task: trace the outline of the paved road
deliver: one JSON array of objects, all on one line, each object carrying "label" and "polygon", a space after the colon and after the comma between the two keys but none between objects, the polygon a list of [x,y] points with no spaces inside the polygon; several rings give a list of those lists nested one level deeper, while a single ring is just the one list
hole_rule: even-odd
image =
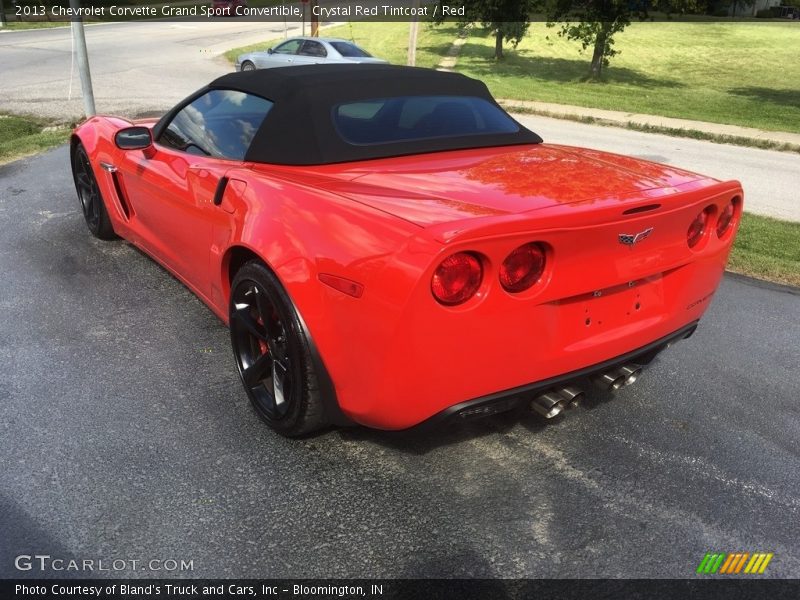
[{"label": "paved road", "polygon": [[[225,50],[283,36],[283,23],[244,21],[240,19],[221,19],[208,22],[129,22],[87,26],[85,30],[97,110],[101,113],[132,116],[153,111],[163,111],[213,79],[231,70],[231,66],[220,56]],[[0,88],[0,105],[6,110],[69,120],[83,116],[79,74],[72,60],[71,32],[69,28],[10,32],[0,35],[0,70],[3,82]]]},{"label": "paved road", "polygon": [[662,135],[537,116],[517,116],[521,122],[538,133],[548,142],[588,147],[629,155],[668,164],[713,176],[720,179],[739,179],[745,192],[745,209],[750,212],[800,222],[800,197],[798,190],[800,179],[800,154],[765,150]]},{"label": "paved road", "polygon": [[99,243],[87,234],[68,175],[65,147],[0,168],[0,311],[0,458],[0,577],[14,575],[12,557],[24,552],[93,559],[193,559],[195,576],[444,576],[689,577],[706,551],[774,551],[767,575],[800,578],[800,412],[798,294],[727,277],[695,336],[668,351],[636,384],[613,399],[598,397],[560,422],[546,425],[532,416],[500,417],[423,435],[390,434],[357,429],[334,430],[304,441],[288,441],[269,432],[254,416],[236,379],[226,330],[197,299],[158,266],[123,242]]}]

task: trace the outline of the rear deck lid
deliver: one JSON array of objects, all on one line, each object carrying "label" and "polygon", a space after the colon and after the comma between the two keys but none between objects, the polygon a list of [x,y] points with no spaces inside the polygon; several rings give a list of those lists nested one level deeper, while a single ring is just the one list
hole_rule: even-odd
[{"label": "rear deck lid", "polygon": [[447,152],[311,168],[317,176],[315,184],[424,227],[471,218],[519,214],[546,208],[594,205],[614,204],[620,206],[647,196],[647,190],[668,190],[694,182],[712,183],[716,181],[697,174],[660,164],[604,152],[554,145],[539,144],[521,146]]}]

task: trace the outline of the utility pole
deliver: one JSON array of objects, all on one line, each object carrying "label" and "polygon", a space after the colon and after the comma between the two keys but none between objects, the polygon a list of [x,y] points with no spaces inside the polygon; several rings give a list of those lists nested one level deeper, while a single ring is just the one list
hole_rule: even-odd
[{"label": "utility pole", "polygon": [[[80,76],[85,116],[90,117],[96,114],[94,97],[89,66],[88,55],[85,38],[83,21],[81,16],[72,17],[71,24],[71,28],[77,60],[78,68]],[[75,12],[75,14],[80,15],[80,0],[70,0],[70,6]]]},{"label": "utility pole", "polygon": [[419,24],[417,13],[420,6],[420,0],[414,0],[412,4],[414,14],[411,18],[410,25],[408,42],[407,63],[408,66],[415,66],[416,58],[416,52]]},{"label": "utility pole", "polygon": [[313,37],[319,37],[319,18],[317,13],[316,8],[318,4],[318,0],[310,0],[310,9],[311,13],[310,18],[310,35]]},{"label": "utility pole", "polygon": [[6,20],[5,9],[3,4],[3,0],[0,0],[0,28],[5,27],[6,24]]}]

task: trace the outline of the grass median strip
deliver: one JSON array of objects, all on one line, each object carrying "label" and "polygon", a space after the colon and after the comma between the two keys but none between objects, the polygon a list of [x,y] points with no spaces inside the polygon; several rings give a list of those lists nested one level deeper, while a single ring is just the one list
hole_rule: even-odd
[{"label": "grass median strip", "polygon": [[554,113],[546,110],[539,110],[508,103],[499,101],[509,112],[530,115],[535,115],[572,121],[593,125],[616,127],[648,133],[654,133],[676,137],[680,137],[762,149],[800,153],[800,146],[788,143],[782,143],[771,140],[711,133],[692,129],[678,128],[643,124],[630,121],[623,122],[575,114]]},{"label": "grass median strip", "polygon": [[69,138],[71,127],[64,124],[54,124],[49,121],[33,117],[0,114],[0,165],[19,158],[40,152],[63,143]]},{"label": "grass median strip", "polygon": [[800,222],[789,222],[744,212],[736,241],[729,260],[728,269],[734,272],[770,281],[796,286],[800,286]]},{"label": "grass median strip", "polygon": [[61,27],[70,27],[70,22],[54,21],[9,21],[4,25],[4,29],[11,31]]}]

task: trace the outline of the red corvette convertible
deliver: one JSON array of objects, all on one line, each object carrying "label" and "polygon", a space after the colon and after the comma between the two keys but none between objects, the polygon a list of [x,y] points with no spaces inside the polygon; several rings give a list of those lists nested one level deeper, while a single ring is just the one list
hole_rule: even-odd
[{"label": "red corvette convertible", "polygon": [[96,116],[77,127],[71,140],[71,158],[75,182],[89,231],[103,240],[121,236],[157,260],[199,296],[229,326],[236,366],[256,412],[283,435],[300,435],[330,424],[358,423],[384,429],[401,429],[441,418],[482,416],[525,405],[550,418],[578,401],[588,381],[614,390],[633,381],[661,350],[692,333],[719,284],[743,208],[739,182],[723,182],[671,167],[597,151],[547,144],[504,112],[481,82],[457,74],[394,66],[319,65],[227,74],[192,95],[155,122]]}]

